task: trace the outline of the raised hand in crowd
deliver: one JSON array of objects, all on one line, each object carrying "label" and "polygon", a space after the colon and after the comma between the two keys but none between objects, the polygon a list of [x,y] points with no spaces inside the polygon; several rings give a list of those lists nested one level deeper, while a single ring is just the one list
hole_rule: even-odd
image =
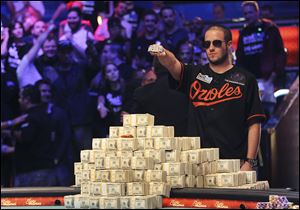
[{"label": "raised hand in crowd", "polygon": [[14,120],[10,120],[3,122],[1,122],[1,130],[4,129],[12,127],[20,124],[26,120],[28,116],[28,114],[23,114],[25,115],[22,115],[18,117],[13,119]]}]

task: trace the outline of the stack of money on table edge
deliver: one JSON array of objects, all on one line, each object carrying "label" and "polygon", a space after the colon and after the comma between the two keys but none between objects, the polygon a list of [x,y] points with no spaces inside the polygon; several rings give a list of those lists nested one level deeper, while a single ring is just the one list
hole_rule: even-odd
[{"label": "stack of money on table edge", "polygon": [[82,150],[80,156],[81,162],[74,163],[75,185],[81,188],[81,194],[65,196],[65,208],[72,208],[131,209],[150,209],[162,207],[162,197],[169,197],[171,188],[180,188],[191,187],[206,188],[269,189],[268,181],[256,182],[256,171],[244,172],[240,171],[240,159],[219,159],[219,148],[201,148],[201,144],[200,137],[174,137],[174,126],[154,125],[154,116],[149,114],[129,114],[123,116],[123,126],[111,126],[109,129],[109,138],[93,138],[92,143],[92,150]]}]

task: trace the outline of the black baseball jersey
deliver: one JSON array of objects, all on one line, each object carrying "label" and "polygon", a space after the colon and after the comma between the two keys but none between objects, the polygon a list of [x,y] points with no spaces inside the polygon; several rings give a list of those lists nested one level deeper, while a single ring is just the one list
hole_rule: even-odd
[{"label": "black baseball jersey", "polygon": [[188,125],[189,135],[200,135],[202,147],[211,147],[220,148],[220,158],[244,158],[247,154],[248,127],[255,123],[261,123],[265,118],[259,96],[258,87],[255,77],[250,73],[235,66],[223,74],[219,74],[210,69],[209,65],[204,66],[182,65],[182,69],[181,78],[179,82],[170,77],[169,81],[171,86],[188,95],[190,100],[189,117],[189,121]]}]

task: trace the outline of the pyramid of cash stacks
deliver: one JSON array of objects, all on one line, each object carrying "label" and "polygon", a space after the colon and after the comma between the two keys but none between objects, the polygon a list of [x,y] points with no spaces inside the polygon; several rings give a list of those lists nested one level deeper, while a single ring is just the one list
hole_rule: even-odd
[{"label": "pyramid of cash stacks", "polygon": [[229,188],[252,189],[269,189],[268,181],[256,181],[256,171],[240,171],[240,159],[219,159],[219,148],[201,148],[200,137],[174,137],[174,127],[170,126],[154,125],[154,116],[149,114],[129,114],[123,116],[123,127],[119,126],[111,126],[109,129],[109,138],[93,138],[92,143],[92,150],[82,150],[80,156],[81,162],[74,162],[75,186],[81,188],[81,194],[75,195],[68,195],[64,197],[64,204],[66,208],[134,209],[149,209],[162,208],[162,197],[169,197],[171,188]]}]

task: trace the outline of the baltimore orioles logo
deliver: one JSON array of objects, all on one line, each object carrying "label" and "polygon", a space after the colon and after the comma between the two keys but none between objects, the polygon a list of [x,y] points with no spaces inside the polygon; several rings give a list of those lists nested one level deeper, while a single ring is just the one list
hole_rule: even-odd
[{"label": "baltimore orioles logo", "polygon": [[191,84],[190,89],[190,97],[193,101],[193,105],[196,107],[201,106],[209,106],[213,105],[227,101],[237,99],[242,97],[243,95],[241,91],[240,86],[232,87],[229,83],[225,83],[219,90],[217,88],[213,88],[209,90],[205,89],[202,88],[200,83],[196,80]]}]

